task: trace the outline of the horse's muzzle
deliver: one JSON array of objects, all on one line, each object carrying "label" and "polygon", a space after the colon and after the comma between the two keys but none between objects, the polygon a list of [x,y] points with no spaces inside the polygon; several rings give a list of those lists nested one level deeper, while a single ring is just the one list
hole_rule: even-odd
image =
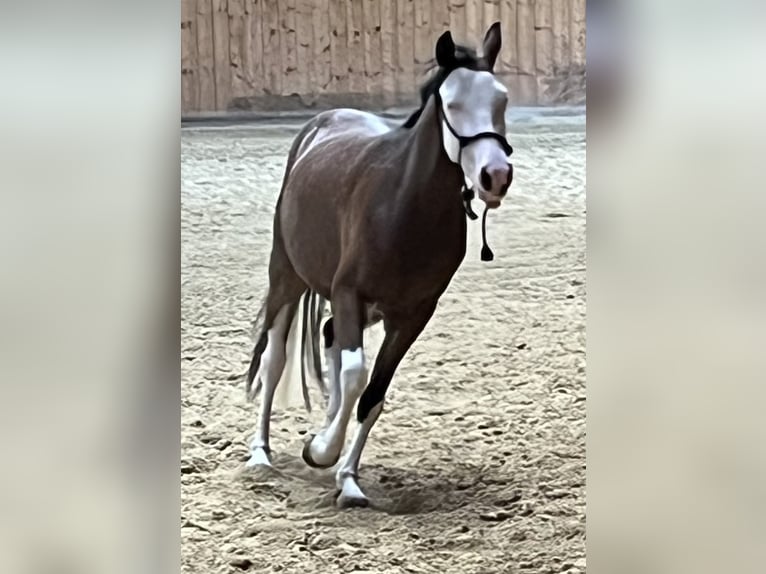
[{"label": "horse's muzzle", "polygon": [[481,188],[478,195],[480,199],[486,203],[489,208],[494,208],[499,207],[503,197],[506,195],[513,178],[513,164],[505,163],[503,164],[497,164],[482,168],[480,175],[480,180]]}]

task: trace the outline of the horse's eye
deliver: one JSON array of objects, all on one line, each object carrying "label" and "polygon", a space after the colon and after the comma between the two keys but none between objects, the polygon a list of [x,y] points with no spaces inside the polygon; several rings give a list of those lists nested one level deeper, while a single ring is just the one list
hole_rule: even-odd
[{"label": "horse's eye", "polygon": [[451,111],[459,111],[462,107],[462,105],[458,102],[451,102],[447,104],[447,108]]}]

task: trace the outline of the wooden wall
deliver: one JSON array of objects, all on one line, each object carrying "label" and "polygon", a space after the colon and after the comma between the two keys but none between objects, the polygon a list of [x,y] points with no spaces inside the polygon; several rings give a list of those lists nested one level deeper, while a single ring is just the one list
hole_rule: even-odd
[{"label": "wooden wall", "polygon": [[182,112],[187,115],[215,111],[284,109],[353,105],[376,108],[412,103],[428,61],[433,57],[435,41],[444,30],[450,29],[456,41],[478,46],[489,24],[501,20],[504,45],[495,71],[509,88],[513,104],[550,104],[564,98],[572,78],[584,81],[585,53],[585,0],[182,0]]}]

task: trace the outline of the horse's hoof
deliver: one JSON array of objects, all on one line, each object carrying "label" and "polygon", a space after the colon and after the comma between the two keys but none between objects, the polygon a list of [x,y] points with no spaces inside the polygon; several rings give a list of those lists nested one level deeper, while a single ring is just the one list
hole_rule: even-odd
[{"label": "horse's hoof", "polygon": [[369,500],[359,486],[357,477],[350,474],[346,475],[340,474],[338,481],[340,488],[336,496],[336,506],[341,509],[352,508],[364,508],[370,505]]},{"label": "horse's hoof", "polygon": [[262,467],[272,468],[270,453],[264,449],[259,447],[251,451],[251,456],[245,464],[246,468],[250,469]]},{"label": "horse's hoof", "polygon": [[316,435],[311,433],[308,437],[303,447],[302,452],[302,457],[305,463],[309,466],[313,468],[322,469],[326,469],[332,467],[337,461],[337,459],[328,464],[321,464],[317,462],[312,458],[310,450],[311,445]]},{"label": "horse's hoof", "polygon": [[336,506],[340,509],[361,508],[365,508],[369,506],[370,502],[366,496],[358,494],[350,495],[352,494],[347,494],[341,491],[336,498]]}]

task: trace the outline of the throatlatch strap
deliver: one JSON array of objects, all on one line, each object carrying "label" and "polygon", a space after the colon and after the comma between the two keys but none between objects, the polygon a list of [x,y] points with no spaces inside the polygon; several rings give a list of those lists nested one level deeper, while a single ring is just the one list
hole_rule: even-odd
[{"label": "throatlatch strap", "polygon": [[475,196],[474,190],[469,188],[464,185],[462,191],[462,196],[464,204],[464,208],[467,216],[472,220],[478,219],[478,215],[473,211],[471,203]]}]

